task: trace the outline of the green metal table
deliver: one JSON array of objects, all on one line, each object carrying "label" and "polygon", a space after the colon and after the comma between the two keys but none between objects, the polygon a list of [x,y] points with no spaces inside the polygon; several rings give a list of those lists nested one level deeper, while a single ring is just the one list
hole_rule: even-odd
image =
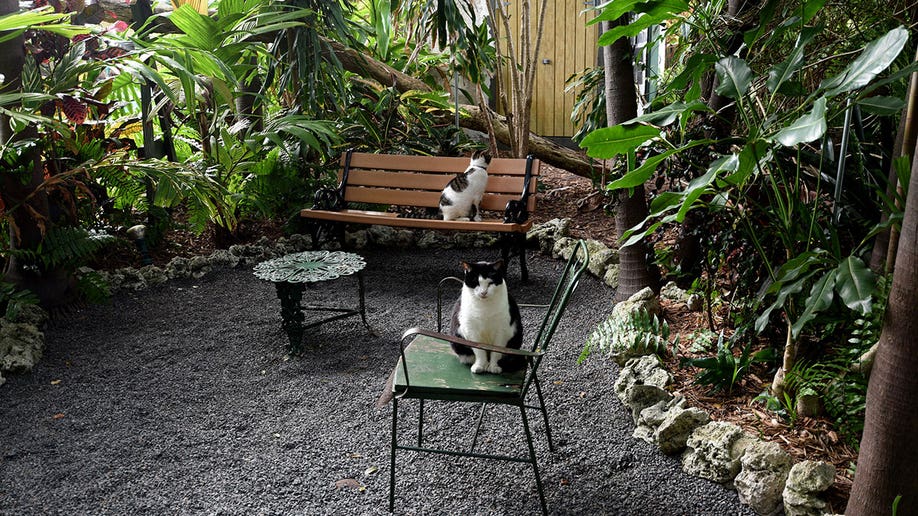
[{"label": "green metal table", "polygon": [[[288,350],[292,355],[301,353],[305,330],[332,321],[358,315],[367,329],[371,331],[366,319],[365,306],[365,291],[362,272],[366,264],[363,258],[357,254],[339,251],[307,251],[287,255],[257,264],[253,271],[257,278],[274,282],[281,304],[282,326],[289,340]],[[302,305],[302,298],[307,286],[312,283],[335,280],[341,277],[352,275],[357,276],[359,303],[357,309],[333,306]],[[305,311],[331,312],[338,314],[305,325]]]}]

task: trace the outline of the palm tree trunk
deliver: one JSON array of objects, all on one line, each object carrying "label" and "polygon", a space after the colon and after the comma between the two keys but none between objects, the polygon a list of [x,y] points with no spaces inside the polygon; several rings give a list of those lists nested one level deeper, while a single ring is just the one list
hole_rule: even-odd
[{"label": "palm tree trunk", "polygon": [[[10,218],[10,232],[9,237],[11,250],[20,249],[35,249],[43,239],[39,218],[48,216],[47,198],[43,192],[36,190],[43,180],[38,152],[27,151],[16,164],[26,169],[27,178],[23,181],[23,175],[0,167],[0,195]],[[1,93],[15,93],[21,88],[21,75],[25,57],[23,36],[19,36],[0,44],[0,76],[5,77]],[[36,137],[35,127],[28,127],[22,131],[14,132],[7,117],[0,114],[0,141],[6,142]],[[22,272],[19,261],[11,255],[2,276],[8,280],[18,282]],[[0,0],[0,16],[18,12],[18,0]]]},{"label": "palm tree trunk", "polygon": [[915,405],[918,393],[918,319],[914,316],[918,308],[918,164],[912,170],[907,201],[886,317],[868,387],[865,426],[857,464],[854,484],[845,514],[850,516],[889,515],[896,496],[902,495],[897,514],[918,514],[918,448],[914,441],[918,431],[918,412]]},{"label": "palm tree trunk", "polygon": [[[634,79],[633,52],[630,42],[627,38],[620,38],[608,46],[603,48],[603,61],[605,73],[605,88],[607,112],[607,122],[609,126],[620,124],[637,116],[637,94]],[[658,280],[652,271],[648,257],[650,248],[646,243],[641,242],[619,249],[619,282],[614,301],[622,301],[648,286],[658,290]],[[619,190],[615,214],[616,238],[621,241],[624,232],[644,220],[648,214],[648,207],[644,187],[642,185],[631,190]],[[621,19],[613,22],[604,22],[604,31],[625,21]]]}]

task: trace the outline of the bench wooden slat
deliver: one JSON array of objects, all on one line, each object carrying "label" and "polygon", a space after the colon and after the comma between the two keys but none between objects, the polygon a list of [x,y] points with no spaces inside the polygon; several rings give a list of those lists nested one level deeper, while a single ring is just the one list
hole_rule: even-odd
[{"label": "bench wooden slat", "polygon": [[[364,186],[409,189],[441,192],[446,185],[454,176],[441,174],[393,172],[389,171],[360,169],[350,171],[348,178],[348,187]],[[497,193],[511,193],[519,196],[522,192],[523,182],[519,176],[494,176],[489,174],[486,191]],[[530,183],[530,191],[534,193],[536,186],[536,178],[531,178]]]},{"label": "bench wooden slat", "polygon": [[[463,157],[437,157],[379,154],[353,153],[350,164],[352,170],[362,168],[399,171],[414,171],[438,173],[450,173],[454,174],[464,172],[470,164],[469,158]],[[501,175],[524,176],[526,159],[502,158],[494,158],[489,165],[488,174]],[[533,160],[533,175],[538,175],[540,167],[539,160]],[[341,160],[342,168],[345,164],[346,155]]]},{"label": "bench wooden slat", "polygon": [[337,211],[310,209],[301,210],[301,215],[316,219],[359,224],[381,224],[389,226],[448,230],[458,230],[496,232],[527,232],[532,225],[531,220],[521,224],[508,224],[496,219],[489,219],[478,222],[462,221],[447,221],[435,219],[400,218],[394,213],[348,209]]},{"label": "bench wooden slat", "polygon": [[[346,189],[345,196],[346,202],[356,202],[374,204],[427,207],[435,208],[439,206],[440,191],[435,192],[415,190],[397,190],[389,188],[365,187],[351,187]],[[481,210],[496,211],[503,211],[509,201],[518,199],[520,195],[496,194],[487,193],[483,196],[480,206]],[[534,197],[530,197],[530,204],[534,205]]]}]

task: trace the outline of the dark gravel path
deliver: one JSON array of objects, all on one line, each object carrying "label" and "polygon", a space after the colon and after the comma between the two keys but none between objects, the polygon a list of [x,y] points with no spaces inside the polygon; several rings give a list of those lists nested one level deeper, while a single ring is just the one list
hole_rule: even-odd
[{"label": "dark gravel path", "polygon": [[[373,407],[398,354],[393,340],[406,328],[417,325],[434,328],[436,281],[457,272],[457,260],[490,257],[488,250],[376,250],[365,250],[368,317],[379,337],[370,336],[356,318],[330,323],[310,337],[311,348],[301,358],[284,358],[279,306],[272,284],[255,279],[250,269],[215,272],[199,280],[177,281],[140,293],[119,293],[109,305],[86,308],[48,329],[45,358],[31,374],[11,377],[0,390],[0,514],[387,514],[390,409]],[[682,473],[677,459],[660,455],[653,447],[631,438],[632,423],[611,390],[618,368],[597,356],[579,366],[575,363],[588,331],[609,311],[611,291],[593,278],[584,278],[541,370],[558,450],[549,454],[539,418],[532,417],[549,510],[556,514],[712,515],[751,514],[730,490]],[[529,465],[404,453],[399,454],[396,511],[402,514],[534,514],[540,508]],[[430,403],[425,411],[428,442],[467,442],[474,421],[473,408]],[[511,452],[524,446],[516,412],[496,410],[485,420],[485,450]],[[545,302],[562,263],[533,255],[529,285],[517,286],[512,268],[510,288],[520,302]],[[306,292],[316,299],[351,301],[356,295],[355,280],[348,278]],[[405,436],[417,404],[402,403]],[[523,309],[531,331],[539,312]]]}]

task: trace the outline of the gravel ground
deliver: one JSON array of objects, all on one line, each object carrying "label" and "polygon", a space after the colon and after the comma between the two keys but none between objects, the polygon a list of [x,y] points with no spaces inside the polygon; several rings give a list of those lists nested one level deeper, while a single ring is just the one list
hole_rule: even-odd
[{"label": "gravel ground", "polygon": [[[458,260],[490,258],[489,250],[372,250],[365,250],[368,320],[378,336],[370,335],[356,317],[331,323],[308,335],[308,349],[301,357],[285,358],[278,303],[272,284],[254,278],[250,269],[219,271],[198,280],[175,281],[143,292],[117,294],[109,305],[88,307],[56,322],[47,332],[45,357],[32,373],[11,377],[0,390],[0,514],[387,514],[390,407],[375,408],[375,402],[397,357],[396,338],[408,326],[434,327],[436,284],[441,277],[458,273]],[[557,446],[550,454],[539,417],[531,417],[549,511],[555,514],[700,515],[753,514],[725,487],[683,474],[678,461],[631,437],[633,424],[611,389],[618,369],[611,362],[595,356],[581,365],[575,363],[588,331],[608,313],[612,291],[591,277],[583,279],[540,371]],[[396,514],[535,514],[540,508],[530,465],[400,452],[397,464]],[[459,447],[470,439],[476,408],[432,402],[425,407],[426,442]],[[517,411],[492,408],[483,430],[482,451],[515,453],[525,449]],[[510,288],[519,302],[546,302],[562,263],[532,254],[529,285],[519,285],[511,267]],[[356,280],[345,278],[310,289],[307,296],[320,301],[356,302]],[[400,405],[401,435],[409,439],[417,405],[410,401]],[[535,330],[539,310],[523,309],[529,331]]]}]

